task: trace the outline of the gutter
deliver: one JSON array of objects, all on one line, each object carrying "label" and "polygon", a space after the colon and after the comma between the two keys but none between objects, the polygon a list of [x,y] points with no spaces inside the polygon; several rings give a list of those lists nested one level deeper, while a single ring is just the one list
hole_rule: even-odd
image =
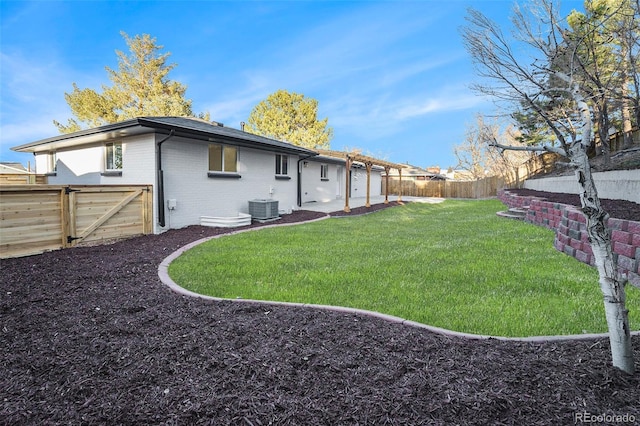
[{"label": "gutter", "polygon": [[170,134],[157,143],[157,155],[156,159],[157,167],[157,177],[158,217],[158,222],[161,227],[165,227],[165,223],[164,188],[164,183],[162,165],[161,145],[169,139],[174,136],[176,130],[171,129]]},{"label": "gutter", "polygon": [[300,207],[302,206],[302,197],[301,190],[302,192],[301,183],[301,172],[302,174],[301,167],[301,162],[309,158],[314,157],[320,155],[317,153],[313,153],[315,154],[311,154],[304,157],[300,157],[297,162],[297,206]]}]

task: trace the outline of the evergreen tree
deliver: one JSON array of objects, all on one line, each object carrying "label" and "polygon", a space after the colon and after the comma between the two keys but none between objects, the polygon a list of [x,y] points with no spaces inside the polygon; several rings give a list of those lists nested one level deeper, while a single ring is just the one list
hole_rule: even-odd
[{"label": "evergreen tree", "polygon": [[328,149],[333,135],[333,129],[328,126],[328,118],[317,120],[318,101],[314,99],[308,98],[301,94],[291,93],[285,90],[278,90],[254,107],[249,116],[246,131],[263,136],[291,143],[295,145],[312,148]]},{"label": "evergreen tree", "polygon": [[[167,76],[176,65],[166,63],[170,53],[159,53],[164,47],[156,43],[156,39],[146,34],[130,38],[126,33],[120,32],[130,50],[129,55],[117,50],[118,62],[118,71],[105,67],[113,86],[102,86],[102,94],[90,89],[81,89],[73,82],[73,92],[64,94],[75,118],[69,118],[66,125],[53,121],[62,134],[80,130],[84,127],[94,127],[142,116],[193,116],[192,101],[185,98],[186,86],[178,82],[169,80]],[[200,118],[209,119],[208,113],[199,115]]]}]

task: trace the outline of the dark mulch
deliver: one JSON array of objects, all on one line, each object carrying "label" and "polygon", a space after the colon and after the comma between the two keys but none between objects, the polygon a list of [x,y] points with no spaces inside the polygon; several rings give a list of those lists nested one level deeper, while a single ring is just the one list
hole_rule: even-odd
[{"label": "dark mulch", "polygon": [[[0,292],[0,425],[95,424],[209,424],[285,425],[391,424],[404,425],[475,424],[574,424],[575,415],[628,415],[640,422],[640,374],[630,377],[610,367],[608,340],[596,340],[537,344],[452,338],[370,317],[312,309],[227,302],[212,303],[177,295],[162,285],[157,277],[157,265],[172,251],[196,239],[227,231],[196,226],[122,241],[109,245],[76,248],[2,261]],[[310,212],[295,212],[282,222],[319,216]],[[633,338],[637,353],[640,339]]]},{"label": "dark mulch", "polygon": [[[601,199],[601,206],[611,217],[625,220],[640,221],[640,204],[631,201],[621,200]],[[554,193],[525,189],[510,189],[507,191],[524,196],[534,196],[543,198],[551,202],[560,203],[581,207],[580,198],[578,194],[572,194]]]},{"label": "dark mulch", "polygon": [[351,208],[350,212],[338,211],[329,214],[333,217],[339,217],[359,215],[371,213],[385,208],[400,205],[397,201],[389,201],[388,204],[381,203],[372,205],[370,207],[366,207],[362,206],[362,207]]}]

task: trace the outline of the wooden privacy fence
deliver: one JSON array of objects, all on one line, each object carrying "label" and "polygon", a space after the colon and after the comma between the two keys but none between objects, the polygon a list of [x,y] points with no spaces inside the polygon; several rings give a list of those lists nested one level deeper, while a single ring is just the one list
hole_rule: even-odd
[{"label": "wooden privacy fence", "polygon": [[[505,187],[505,180],[501,177],[491,177],[475,181],[458,181],[436,180],[423,181],[419,180],[402,180],[402,196],[430,197],[451,198],[468,198],[472,199],[492,197],[497,195],[497,190]],[[400,182],[395,179],[389,181],[389,194],[400,194]],[[382,193],[385,193],[385,181],[383,178],[383,184]]]},{"label": "wooden privacy fence", "polygon": [[32,173],[28,174],[20,174],[0,173],[0,185],[13,185],[36,184],[47,184],[47,175],[37,175]]},{"label": "wooden privacy fence", "polygon": [[152,233],[152,187],[148,185],[125,186],[119,185],[80,185],[76,186],[46,185],[8,185],[0,187],[0,258],[14,257],[41,253],[45,251],[69,247],[80,244],[120,238],[136,235]]}]

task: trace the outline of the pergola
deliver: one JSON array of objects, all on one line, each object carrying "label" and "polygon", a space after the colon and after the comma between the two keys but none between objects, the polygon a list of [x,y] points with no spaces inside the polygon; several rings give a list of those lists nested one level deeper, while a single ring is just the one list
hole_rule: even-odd
[{"label": "pergola", "polygon": [[388,196],[389,186],[389,173],[392,168],[397,169],[399,173],[400,186],[400,191],[398,195],[398,202],[402,202],[402,169],[408,166],[401,164],[389,162],[354,152],[347,152],[328,150],[316,150],[320,155],[337,158],[344,158],[346,163],[345,196],[345,206],[343,210],[350,213],[349,201],[350,185],[350,169],[354,162],[358,162],[364,164],[367,174],[366,207],[370,207],[370,192],[371,172],[373,165],[383,167],[386,173],[385,198],[384,204],[389,204]]}]

